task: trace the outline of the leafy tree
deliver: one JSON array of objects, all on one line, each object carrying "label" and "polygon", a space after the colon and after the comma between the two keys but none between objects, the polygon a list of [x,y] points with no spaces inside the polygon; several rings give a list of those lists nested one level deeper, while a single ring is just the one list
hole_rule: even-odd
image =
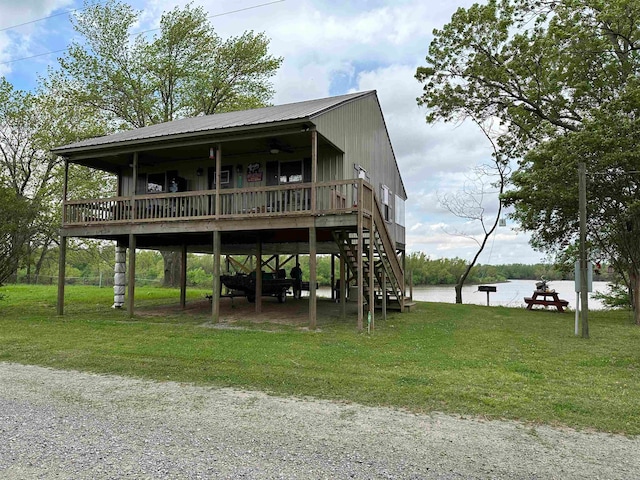
[{"label": "leafy tree", "polygon": [[270,80],[281,65],[282,59],[268,54],[269,40],[263,33],[246,32],[240,36],[222,40],[215,32],[204,9],[189,4],[182,8],[178,7],[162,16],[159,33],[148,39],[142,34],[135,36],[132,32],[141,14],[130,6],[116,0],[110,0],[103,4],[94,3],[73,18],[73,25],[84,41],[72,42],[65,57],[60,59],[60,70],[55,73],[58,83],[65,86],[69,100],[80,105],[91,105],[115,122],[118,129],[137,128],[188,116],[196,116],[265,105],[274,93]]},{"label": "leafy tree", "polygon": [[[19,223],[22,227],[11,239],[11,250],[19,254],[16,258],[15,268],[22,262],[26,262],[28,271],[31,265],[31,252],[38,251],[39,255],[35,261],[37,275],[48,252],[57,240],[60,221],[60,195],[63,172],[61,159],[49,153],[52,144],[71,141],[81,135],[92,135],[96,129],[88,129],[78,110],[70,108],[61,101],[57,94],[43,85],[34,92],[17,91],[5,78],[0,78],[0,185],[11,190],[18,203],[28,205],[29,216]],[[83,179],[83,184],[103,185],[101,181],[93,175],[92,180]]]},{"label": "leafy tree", "polygon": [[[598,255],[611,255],[614,265],[640,290],[639,256],[635,197],[636,179],[631,173],[638,170],[635,142],[637,135],[637,80],[640,63],[640,3],[634,0],[489,0],[486,4],[458,10],[444,29],[435,31],[426,66],[418,69],[416,77],[426,85],[419,102],[429,108],[427,121],[497,118],[506,129],[497,141],[502,153],[523,160],[513,178],[515,188],[504,196],[506,203],[516,205],[515,216],[526,229],[534,232],[533,246],[557,253],[576,243],[578,200],[577,161],[585,161],[590,174],[589,197],[589,240]],[[640,323],[640,304],[636,304],[636,321]]]},{"label": "leafy tree", "polygon": [[[105,3],[90,4],[73,18],[73,25],[83,41],[73,41],[66,54],[60,61],[60,69],[55,73],[53,81],[65,91],[65,96],[71,103],[97,109],[102,117],[118,130],[142,127],[183,117],[210,114],[265,105],[274,93],[270,80],[281,65],[282,59],[269,54],[269,39],[262,33],[249,32],[223,41],[215,32],[204,9],[189,4],[183,8],[178,7],[162,16],[159,33],[149,40],[143,33],[134,37],[132,31],[141,15],[131,7],[117,0],[109,0]],[[175,284],[179,278],[180,256],[177,252],[163,253],[168,284]]]},{"label": "leafy tree", "polygon": [[[588,192],[589,244],[597,259],[610,260],[619,274],[619,278],[632,292],[636,322],[640,323],[640,207],[640,154],[637,149],[637,140],[640,124],[637,114],[640,109],[640,89],[634,79],[619,97],[593,114],[593,118],[585,122],[583,130],[569,133],[540,145],[527,155],[513,181],[516,189],[508,195],[508,201],[517,206],[515,216],[525,228],[532,231],[534,245],[548,249],[563,247],[570,253],[577,240],[578,220],[575,214],[578,207],[578,192],[575,183],[577,163],[589,160]],[[569,255],[567,260],[571,261],[574,257]],[[561,181],[565,186],[559,188]]]},{"label": "leafy tree", "polygon": [[0,185],[0,204],[3,206],[0,209],[0,284],[7,280],[8,277],[16,272],[21,258],[24,253],[25,244],[21,240],[28,236],[30,226],[34,213],[31,203],[26,199],[16,194],[13,189]]}]

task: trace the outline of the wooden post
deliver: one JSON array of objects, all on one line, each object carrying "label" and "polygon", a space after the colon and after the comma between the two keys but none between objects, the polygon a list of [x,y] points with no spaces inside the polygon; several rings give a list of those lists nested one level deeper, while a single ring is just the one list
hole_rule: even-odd
[{"label": "wooden post", "polygon": [[363,267],[363,251],[364,247],[363,234],[363,197],[362,192],[364,187],[362,179],[358,179],[358,199],[357,203],[358,207],[357,232],[357,242],[358,242],[356,250],[357,258],[357,268],[358,310],[357,328],[359,332],[363,330],[364,301],[363,294],[364,296],[363,284],[364,280]]},{"label": "wooden post", "polygon": [[67,237],[61,235],[60,239],[59,254],[59,266],[58,285],[57,308],[57,315],[62,316],[64,313],[64,292],[65,288],[66,266]]},{"label": "wooden post", "polygon": [[133,184],[131,190],[131,198],[130,202],[131,202],[132,217],[135,221],[138,215],[135,203],[135,197],[137,192],[138,174],[138,153],[134,151],[133,156],[133,166],[132,170],[133,180]]},{"label": "wooden post", "polygon": [[129,317],[133,317],[134,313],[134,302],[135,280],[136,247],[136,239],[135,235],[131,233],[129,236],[129,258],[128,281],[128,289],[127,308],[129,315]]},{"label": "wooden post", "polygon": [[[66,236],[61,235],[59,249],[59,265],[58,286],[57,309],[57,314],[61,316],[64,314],[64,293],[66,277],[66,260],[67,238]],[[64,227],[65,221],[65,212],[67,196],[69,163],[67,158],[64,159],[64,169],[63,192],[62,191],[63,201],[62,224]]]},{"label": "wooden post", "polygon": [[413,274],[412,270],[410,271],[409,272],[409,283],[410,297],[410,301],[413,301]]},{"label": "wooden post", "polygon": [[348,286],[346,283],[345,260],[343,256],[340,255],[340,293],[339,291],[341,306],[341,317],[344,318],[346,317],[346,294]]},{"label": "wooden post", "polygon": [[312,151],[311,170],[312,168],[311,175],[312,186],[311,191],[311,211],[315,212],[317,207],[316,203],[317,201],[316,194],[317,174],[318,152],[318,136],[317,132],[314,127],[311,131]]},{"label": "wooden post", "polygon": [[317,298],[316,293],[317,271],[317,260],[316,256],[317,252],[316,239],[316,230],[315,225],[309,228],[309,267],[310,271],[309,286],[309,290],[310,294],[309,299],[309,328],[313,330],[316,328],[317,314]]},{"label": "wooden post", "polygon": [[213,232],[213,253],[214,257],[213,268],[213,281],[212,304],[212,323],[218,323],[220,319],[220,293],[221,289],[220,278],[221,256],[221,232],[217,230]]},{"label": "wooden post", "polygon": [[335,301],[337,300],[336,296],[335,287],[335,255],[331,253],[330,277],[331,289],[331,298],[334,302]]},{"label": "wooden post", "polygon": [[218,144],[216,150],[216,169],[215,182],[216,186],[215,203],[215,216],[218,217],[220,216],[220,197],[221,181],[221,177],[222,149],[221,144]]},{"label": "wooden post", "polygon": [[255,270],[256,276],[255,303],[255,310],[259,315],[262,311],[262,285],[263,281],[262,276],[262,242],[259,236],[256,247],[256,268]]},{"label": "wooden post", "polygon": [[405,250],[401,250],[402,261],[401,259],[402,267],[401,278],[398,283],[401,287],[400,309],[401,313],[405,311],[406,289],[405,277],[406,265],[406,261]]},{"label": "wooden post", "polygon": [[[375,267],[374,248],[375,228],[373,215],[370,220],[369,239],[369,250],[368,254],[369,264],[369,299],[368,299],[370,319],[370,326],[373,331],[375,322],[374,314],[375,316],[375,294],[374,281]],[[375,202],[375,198],[373,196],[374,193],[372,189],[372,201]],[[371,206],[375,205],[373,202]]]},{"label": "wooden post", "polygon": [[383,268],[381,272],[382,278],[382,319],[385,320],[387,319],[387,301],[386,280],[386,273]]},{"label": "wooden post", "polygon": [[63,227],[65,224],[65,213],[68,190],[69,163],[66,157],[64,160],[64,172],[63,189],[62,196],[63,202],[62,223]]},{"label": "wooden post", "polygon": [[181,248],[181,255],[180,278],[180,307],[185,310],[186,307],[186,294],[187,272],[187,247],[185,243]]}]

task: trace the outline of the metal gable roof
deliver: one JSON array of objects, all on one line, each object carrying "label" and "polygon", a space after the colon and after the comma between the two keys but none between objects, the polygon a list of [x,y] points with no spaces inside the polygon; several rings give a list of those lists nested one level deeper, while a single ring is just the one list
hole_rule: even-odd
[{"label": "metal gable roof", "polygon": [[297,120],[310,119],[351,100],[374,93],[374,91],[367,91],[350,94],[249,110],[229,112],[183,119],[117,133],[110,135],[88,139],[52,149],[52,152],[63,155],[67,152],[111,146],[115,146],[121,143],[145,143],[150,140],[176,136],[204,134],[226,129],[257,126]]}]

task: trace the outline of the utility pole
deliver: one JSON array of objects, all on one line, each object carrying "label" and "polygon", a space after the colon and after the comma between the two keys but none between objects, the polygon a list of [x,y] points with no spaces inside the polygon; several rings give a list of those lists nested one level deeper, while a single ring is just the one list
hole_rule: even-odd
[{"label": "utility pole", "polygon": [[586,166],[584,162],[580,162],[578,170],[579,182],[579,212],[580,234],[580,284],[582,331],[582,338],[589,338],[588,317],[588,282],[587,259],[586,232],[587,219],[586,196]]}]

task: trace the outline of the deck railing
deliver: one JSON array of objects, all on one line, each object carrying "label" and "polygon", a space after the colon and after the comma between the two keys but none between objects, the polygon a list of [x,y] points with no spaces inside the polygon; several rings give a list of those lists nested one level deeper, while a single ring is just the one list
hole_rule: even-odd
[{"label": "deck railing", "polygon": [[[312,184],[307,183],[254,188],[228,189],[221,190],[218,197],[215,190],[196,191],[173,193],[149,194],[101,199],[69,200],[64,202],[63,225],[172,221],[195,219],[206,219],[242,218],[253,216],[316,214],[341,214],[354,211],[360,206],[365,212],[372,212],[372,203],[371,186],[361,179],[353,179]],[[312,188],[315,188],[315,207],[312,203]]]}]

